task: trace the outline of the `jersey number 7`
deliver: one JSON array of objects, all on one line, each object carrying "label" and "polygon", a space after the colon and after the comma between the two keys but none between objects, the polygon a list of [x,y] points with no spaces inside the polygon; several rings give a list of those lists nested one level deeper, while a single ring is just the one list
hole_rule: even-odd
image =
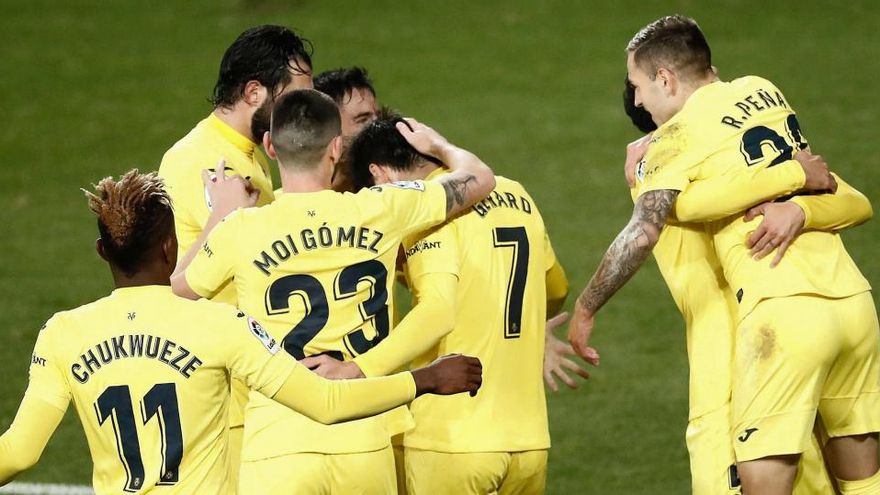
[{"label": "jersey number 7", "polygon": [[505,339],[519,338],[521,331],[523,301],[527,278],[529,262],[529,242],[526,229],[521,227],[498,227],[493,230],[493,247],[512,250],[511,268],[506,293],[504,335]]}]

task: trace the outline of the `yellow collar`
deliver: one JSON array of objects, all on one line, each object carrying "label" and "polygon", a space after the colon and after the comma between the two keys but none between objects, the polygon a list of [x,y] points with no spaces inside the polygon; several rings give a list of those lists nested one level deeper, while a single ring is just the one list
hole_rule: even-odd
[{"label": "yellow collar", "polygon": [[223,138],[248,155],[252,154],[257,144],[247,137],[243,135],[224,122],[212,112],[205,121],[209,127],[221,134]]},{"label": "yellow collar", "polygon": [[447,168],[441,166],[433,171],[427,176],[426,176],[424,180],[431,180],[436,178],[442,175],[449,173],[448,169],[445,169]]}]

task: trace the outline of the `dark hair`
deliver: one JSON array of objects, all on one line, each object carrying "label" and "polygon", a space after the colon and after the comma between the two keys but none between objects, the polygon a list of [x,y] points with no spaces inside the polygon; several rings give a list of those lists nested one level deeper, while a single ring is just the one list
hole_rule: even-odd
[{"label": "dark hair", "polygon": [[215,108],[232,106],[239,100],[247,83],[254,80],[273,91],[291,81],[290,68],[305,73],[311,73],[311,56],[313,49],[311,43],[286,27],[271,25],[263,25],[248,29],[239,36],[225,52],[221,62],[218,79],[215,85],[211,100]]},{"label": "dark hair", "polygon": [[272,143],[279,157],[279,162],[284,166],[295,164],[307,168],[317,166],[331,140],[340,135],[341,125],[339,109],[330,97],[314,89],[304,89],[291,91],[278,99],[273,108],[271,120],[271,135]]},{"label": "dark hair", "polygon": [[425,155],[417,151],[401,134],[396,127],[397,122],[406,122],[399,114],[390,109],[382,107],[377,119],[365,127],[353,140],[347,151],[347,162],[355,191],[375,184],[369,170],[370,164],[386,165],[396,170],[408,170],[425,161],[441,164],[436,158]]},{"label": "dark hair", "polygon": [[679,73],[681,77],[697,77],[711,71],[711,51],[703,33],[693,19],[679,15],[671,15],[659,19],[651,23],[638,32],[628,44],[627,51],[633,53],[634,61],[654,79],[659,68],[664,66]]},{"label": "dark hair", "polygon": [[337,104],[341,106],[346,95],[350,95],[356,89],[368,90],[373,96],[377,95],[368,76],[366,69],[359,67],[352,67],[350,68],[340,68],[323,72],[314,79],[314,85],[315,89],[329,95]]},{"label": "dark hair", "polygon": [[658,128],[654,122],[650,113],[642,107],[635,106],[635,88],[631,83],[627,77],[625,80],[625,87],[623,93],[623,97],[624,109],[627,115],[631,120],[634,126],[642,132],[646,134],[652,132]]},{"label": "dark hair", "polygon": [[157,248],[174,233],[174,218],[171,200],[164,188],[164,183],[157,173],[139,174],[138,169],[133,169],[116,181],[111,177],[104,178],[94,187],[95,193],[83,190],[88,200],[89,209],[97,216],[97,222],[105,254],[110,262],[129,276],[133,276],[148,257],[151,251]]}]

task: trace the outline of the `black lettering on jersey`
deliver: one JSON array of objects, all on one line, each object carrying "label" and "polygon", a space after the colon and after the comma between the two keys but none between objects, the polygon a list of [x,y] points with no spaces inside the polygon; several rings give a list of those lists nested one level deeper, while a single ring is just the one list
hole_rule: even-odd
[{"label": "black lettering on jersey", "polygon": [[254,265],[259,269],[266,275],[271,275],[268,269],[270,266],[278,266],[278,264],[269,254],[264,251],[261,252],[262,260],[256,259],[253,260]]},{"label": "black lettering on jersey", "polygon": [[119,336],[111,339],[112,341],[114,355],[114,359],[118,359],[129,356],[124,346],[124,336]]},{"label": "black lettering on jersey", "polygon": [[177,346],[177,351],[181,354],[176,357],[170,361],[169,365],[176,370],[181,371],[181,368],[178,363],[185,358],[190,355],[190,351],[185,348],[181,346]]},{"label": "black lettering on jersey", "polygon": [[169,340],[165,340],[164,344],[163,344],[161,353],[159,355],[158,360],[166,364],[170,365],[170,361],[168,359],[172,352],[172,348],[177,346],[175,342]]},{"label": "black lettering on jersey", "polygon": [[45,367],[46,363],[46,359],[38,356],[36,354],[32,354],[32,358],[31,363],[37,365]]},{"label": "black lettering on jersey", "polygon": [[779,104],[780,105],[786,108],[789,108],[786,102],[782,96],[777,90],[775,94],[777,100]]},{"label": "black lettering on jersey", "polygon": [[187,363],[179,372],[185,377],[190,379],[192,372],[196,371],[201,364],[204,364],[200,359],[195,356],[193,356]]},{"label": "black lettering on jersey", "polygon": [[141,334],[138,335],[129,335],[129,346],[131,353],[132,357],[138,357],[143,356],[143,347],[145,335]]},{"label": "black lettering on jersey", "polygon": [[212,250],[209,246],[207,242],[203,244],[202,249],[206,254],[210,259],[214,254]]},{"label": "black lettering on jersey", "polygon": [[347,242],[349,247],[354,247],[354,240],[355,228],[353,225],[346,228],[342,226],[338,227],[337,239],[336,246],[340,247]]},{"label": "black lettering on jersey", "polygon": [[279,260],[284,261],[290,258],[291,254],[289,249],[285,243],[280,240],[277,240],[272,243],[272,248],[275,254]]},{"label": "black lettering on jersey", "polygon": [[[202,360],[183,347],[172,341],[151,335],[138,334],[138,335],[124,335],[105,340],[94,345],[87,351],[79,356],[78,362],[72,363],[70,370],[75,380],[83,384],[87,382],[94,373],[116,360],[132,357],[149,357],[167,365],[187,378],[202,364]],[[189,361],[183,367],[179,363],[189,357]]]},{"label": "black lettering on jersey", "polygon": [[367,243],[367,236],[369,232],[369,229],[365,227],[360,227],[358,230],[357,246],[356,247],[364,250],[368,249]]},{"label": "black lettering on jersey", "polygon": [[764,110],[768,107],[761,106],[757,101],[755,101],[752,95],[749,95],[745,97],[745,101],[754,107],[754,109],[759,111]]},{"label": "black lettering on jersey", "polygon": [[113,358],[111,353],[109,341],[104,341],[96,346],[97,351],[102,364],[106,364],[110,362]]},{"label": "black lettering on jersey", "polygon": [[160,338],[148,335],[146,340],[146,344],[145,353],[147,357],[156,359],[159,353]]},{"label": "black lettering on jersey", "polygon": [[95,370],[100,369],[101,366],[97,358],[92,350],[89,350],[87,353],[80,356],[84,364],[90,373],[94,373]]},{"label": "black lettering on jersey", "polygon": [[472,209],[480,218],[485,218],[492,209],[499,208],[508,208],[518,210],[528,214],[532,214],[532,206],[529,200],[523,196],[519,196],[512,192],[493,190],[485,199],[475,204]]},{"label": "black lettering on jersey", "polygon": [[514,194],[507,192],[505,194],[509,208],[519,209],[519,204]]},{"label": "black lettering on jersey", "polygon": [[325,248],[329,247],[333,245],[333,241],[332,234],[331,230],[325,224],[318,228],[318,240],[320,247]]},{"label": "black lettering on jersey", "polygon": [[306,250],[312,250],[317,249],[317,243],[315,239],[315,233],[310,229],[303,229],[300,234],[301,239],[303,245]]},{"label": "black lettering on jersey", "polygon": [[763,89],[759,89],[756,93],[766,107],[777,107],[779,104],[767,91]]},{"label": "black lettering on jersey", "polygon": [[90,374],[82,371],[82,366],[78,363],[74,363],[71,367],[71,372],[74,377],[79,383],[84,384],[89,380]]},{"label": "black lettering on jersey", "polygon": [[737,107],[741,110],[743,114],[742,119],[744,120],[748,119],[751,115],[751,111],[749,107],[746,103],[742,102],[739,102],[735,103],[736,108]]},{"label": "black lettering on jersey", "polygon": [[375,230],[371,231],[375,234],[375,238],[369,247],[369,251],[374,252],[372,253],[378,254],[377,246],[378,244],[384,236],[385,235],[381,232]]},{"label": "black lettering on jersey", "polygon": [[532,212],[532,207],[530,202],[525,197],[521,197],[522,205],[522,211],[526,213],[531,214]]},{"label": "black lettering on jersey", "polygon": [[730,116],[725,115],[721,120],[721,123],[728,125],[737,129],[739,129],[743,126],[744,122],[736,119]]},{"label": "black lettering on jersey", "polygon": [[478,215],[478,216],[483,217],[488,213],[489,209],[485,204],[485,200],[482,200],[474,205],[472,208]]}]

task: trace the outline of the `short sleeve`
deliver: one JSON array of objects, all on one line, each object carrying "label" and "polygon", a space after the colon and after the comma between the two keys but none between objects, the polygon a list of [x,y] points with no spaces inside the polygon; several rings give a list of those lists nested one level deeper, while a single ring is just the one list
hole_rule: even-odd
[{"label": "short sleeve", "polygon": [[202,297],[209,298],[213,297],[227,282],[233,278],[238,248],[238,235],[240,231],[241,217],[241,209],[230,214],[212,229],[205,242],[200,248],[185,272],[185,279],[190,288]]},{"label": "short sleeve", "polygon": [[228,351],[227,366],[232,374],[244,380],[248,387],[269,396],[274,395],[291,373],[296,361],[285,352],[279,352],[282,346],[264,330],[261,324],[243,312],[230,308],[228,314],[224,308],[222,325],[225,329],[224,341],[225,347]]},{"label": "short sleeve", "polygon": [[668,124],[657,131],[652,139],[644,159],[637,167],[636,174],[638,185],[638,195],[657,190],[670,190],[683,191],[687,186],[697,171],[697,167],[705,157],[701,156],[698,151],[703,148],[690,142],[694,136],[689,136],[685,125],[679,122]]},{"label": "short sleeve", "polygon": [[422,234],[413,234],[405,239],[403,245],[406,262],[406,273],[409,280],[415,280],[422,275],[430,273],[448,273],[460,278],[460,256],[457,239],[457,223],[452,221],[433,228]]},{"label": "short sleeve", "polygon": [[29,370],[29,384],[26,394],[36,397],[62,410],[66,410],[71,396],[70,390],[62,369],[62,364],[54,351],[54,342],[63,331],[62,318],[56,315],[48,321],[40,331],[31,358],[31,362]]},{"label": "short sleeve", "polygon": [[420,232],[440,223],[446,219],[446,193],[442,184],[436,180],[418,181],[401,181],[369,188],[357,194],[371,200],[375,200],[365,195],[377,195],[383,205],[386,219],[394,222],[395,230],[407,234],[415,232]]}]

